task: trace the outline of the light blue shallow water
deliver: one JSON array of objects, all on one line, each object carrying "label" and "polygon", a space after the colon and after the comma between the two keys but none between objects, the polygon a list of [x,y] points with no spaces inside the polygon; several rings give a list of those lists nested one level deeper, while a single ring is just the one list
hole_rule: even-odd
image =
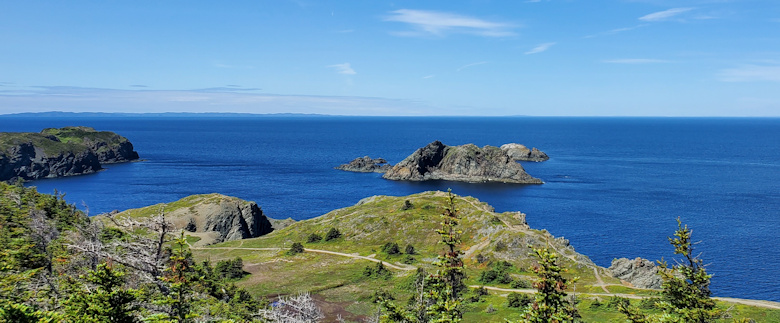
[{"label": "light blue shallow water", "polygon": [[[64,191],[69,202],[88,206],[91,214],[173,201],[188,195],[215,192],[256,201],[270,217],[306,219],[352,204],[370,195],[406,195],[423,191],[452,189],[457,194],[474,196],[494,206],[499,211],[521,211],[527,214],[529,225],[569,239],[574,247],[604,267],[617,257],[670,258],[673,250],[666,238],[675,230],[677,216],[694,229],[694,237],[711,273],[715,275],[712,288],[716,295],[780,301],[780,281],[775,277],[780,264],[780,156],[780,119],[594,118],[362,118],[335,117],[253,118],[22,118],[0,117],[0,131],[38,131],[46,127],[84,125],[117,132],[131,139],[144,162],[108,165],[106,171],[91,175],[31,182],[43,192]],[[332,167],[360,156],[384,157],[394,164],[434,139],[450,145],[473,143],[482,146],[515,142],[540,148],[552,157],[545,163],[523,163],[529,173],[547,183],[533,186],[444,182],[407,183],[382,180],[380,174],[363,174],[338,171]]]}]

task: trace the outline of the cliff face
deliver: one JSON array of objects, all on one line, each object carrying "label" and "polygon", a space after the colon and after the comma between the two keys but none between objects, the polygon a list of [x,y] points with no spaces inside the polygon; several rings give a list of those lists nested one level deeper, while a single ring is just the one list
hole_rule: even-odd
[{"label": "cliff face", "polygon": [[527,174],[521,165],[516,162],[502,149],[492,146],[487,146],[480,148],[472,144],[457,146],[447,146],[439,141],[435,141],[419,149],[386,172],[384,178],[394,180],[422,181],[429,180],[446,180],[470,182],[495,182],[533,184],[542,184],[542,181]]},{"label": "cliff face", "polygon": [[274,230],[270,219],[266,217],[260,207],[254,202],[247,201],[219,194],[208,194],[204,195],[193,195],[171,203],[155,205],[138,209],[128,210],[113,216],[128,216],[136,218],[156,215],[162,210],[168,220],[172,222],[177,229],[188,231],[188,235],[192,235],[201,238],[195,245],[203,245],[227,241],[258,237],[267,234]]},{"label": "cliff face", "polygon": [[111,132],[100,132],[88,127],[67,127],[59,129],[50,128],[38,133],[0,133],[0,181],[10,181],[20,178],[27,180],[93,173],[102,169],[101,164],[131,161],[139,158],[138,153],[133,150],[133,145],[126,138]]}]

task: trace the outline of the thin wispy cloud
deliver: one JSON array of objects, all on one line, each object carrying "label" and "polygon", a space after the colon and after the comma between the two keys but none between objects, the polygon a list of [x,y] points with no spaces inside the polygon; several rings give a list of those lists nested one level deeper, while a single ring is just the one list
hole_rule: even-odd
[{"label": "thin wispy cloud", "polygon": [[689,11],[693,10],[694,8],[687,7],[689,8],[674,8],[662,11],[652,13],[638,18],[639,20],[644,21],[650,22],[663,21],[679,15]]},{"label": "thin wispy cloud", "polygon": [[432,11],[405,9],[390,12],[390,15],[384,18],[385,21],[399,22],[407,24],[412,27],[413,31],[395,32],[393,34],[401,36],[423,36],[428,35],[443,36],[449,33],[453,33],[470,34],[489,37],[503,37],[516,35],[510,30],[516,27],[511,24],[491,21],[469,16],[437,11]]},{"label": "thin wispy cloud", "polygon": [[547,42],[549,43],[544,43],[537,46],[530,50],[525,52],[526,55],[540,53],[546,51],[554,45],[557,43],[553,42]]},{"label": "thin wispy cloud", "polygon": [[475,66],[480,65],[486,64],[488,62],[484,61],[480,61],[482,62],[477,62],[464,65],[458,68],[456,71],[459,72],[464,69]]},{"label": "thin wispy cloud", "polygon": [[336,69],[337,73],[342,74],[350,75],[354,75],[358,73],[352,68],[351,69],[350,63],[344,63],[340,64],[336,64],[327,66],[328,68],[332,68]]},{"label": "thin wispy cloud", "polygon": [[435,77],[435,75],[428,75],[421,78],[425,79],[429,79]]},{"label": "thin wispy cloud", "polygon": [[618,28],[595,34],[585,36],[584,38],[594,38],[599,36],[603,36],[612,35],[632,30],[643,27],[648,26],[648,24],[640,24],[635,26],[629,27]]},{"label": "thin wispy cloud", "polygon": [[721,70],[718,74],[718,80],[726,82],[780,82],[780,65],[745,65],[738,67]]},{"label": "thin wispy cloud", "polygon": [[664,63],[668,63],[671,61],[659,59],[636,58],[628,58],[626,59],[615,59],[603,60],[602,63],[623,64],[651,64]]},{"label": "thin wispy cloud", "polygon": [[280,95],[252,92],[220,91],[199,89],[195,90],[159,90],[137,89],[129,90],[59,86],[34,86],[25,91],[7,91],[0,89],[0,114],[28,112],[42,112],[56,110],[67,112],[126,112],[131,111],[136,113],[193,112],[252,113],[313,113],[343,115],[433,115],[441,112],[440,109],[431,107],[422,102],[374,97],[343,96],[289,95]]}]

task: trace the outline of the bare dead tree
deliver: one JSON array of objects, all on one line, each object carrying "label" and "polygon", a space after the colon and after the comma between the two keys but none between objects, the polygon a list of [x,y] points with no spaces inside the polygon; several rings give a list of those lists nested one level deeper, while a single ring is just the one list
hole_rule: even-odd
[{"label": "bare dead tree", "polygon": [[281,297],[274,303],[270,309],[266,309],[260,310],[259,314],[260,318],[273,322],[280,323],[314,323],[319,322],[325,317],[309,293],[303,293],[293,296],[285,297]]},{"label": "bare dead tree", "polygon": [[164,292],[168,291],[166,286],[159,279],[164,269],[168,258],[165,249],[165,245],[172,240],[172,231],[174,227],[165,217],[163,207],[158,215],[140,220],[125,216],[105,215],[108,220],[126,234],[122,238],[104,242],[99,237],[105,229],[101,223],[95,223],[80,230],[79,234],[66,245],[73,250],[90,255],[99,261],[109,259],[132,269],[135,275],[141,279],[137,283],[146,282],[155,283]]}]

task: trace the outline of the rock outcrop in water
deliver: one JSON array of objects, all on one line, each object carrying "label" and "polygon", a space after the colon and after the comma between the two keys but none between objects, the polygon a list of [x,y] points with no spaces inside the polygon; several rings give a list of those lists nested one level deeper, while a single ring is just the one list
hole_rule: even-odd
[{"label": "rock outcrop in water", "polygon": [[39,133],[0,133],[0,181],[12,181],[18,178],[26,180],[78,175],[92,173],[102,169],[102,164],[125,162],[139,159],[138,153],[133,150],[133,146],[128,139],[113,132],[100,131],[87,127],[65,127],[60,129],[51,128],[45,129]]},{"label": "rock outcrop in water", "polygon": [[258,237],[274,231],[274,222],[279,222],[284,226],[289,225],[290,220],[274,220],[266,217],[260,207],[254,202],[247,201],[237,198],[214,193],[216,194],[193,195],[171,203],[154,205],[138,209],[132,209],[112,215],[116,217],[127,216],[135,218],[153,216],[164,210],[166,218],[177,228],[187,231],[189,235],[201,238],[195,245],[205,245],[227,241]]},{"label": "rock outcrop in water", "polygon": [[613,276],[629,283],[633,286],[640,288],[659,289],[661,288],[662,280],[654,263],[646,259],[640,258],[636,258],[632,260],[625,258],[621,258],[619,259],[614,259],[608,270],[612,273]]},{"label": "rock outcrop in water", "polygon": [[392,165],[388,164],[386,159],[380,158],[373,159],[368,156],[363,156],[365,157],[360,157],[353,160],[350,163],[341,165],[335,168],[337,169],[346,171],[359,172],[369,172],[384,173],[392,167]]},{"label": "rock outcrop in water", "polygon": [[384,178],[392,180],[422,181],[429,180],[444,180],[470,182],[493,182],[535,184],[543,184],[541,180],[533,177],[526,173],[523,167],[512,158],[503,150],[497,147],[491,146],[478,147],[472,144],[468,144],[460,146],[447,146],[439,141],[435,141],[419,149],[386,172]]},{"label": "rock outcrop in water", "polygon": [[518,161],[530,161],[539,162],[548,160],[549,158],[547,154],[541,151],[536,148],[529,149],[525,146],[520,144],[514,143],[501,145],[500,149],[506,152],[513,160]]}]

